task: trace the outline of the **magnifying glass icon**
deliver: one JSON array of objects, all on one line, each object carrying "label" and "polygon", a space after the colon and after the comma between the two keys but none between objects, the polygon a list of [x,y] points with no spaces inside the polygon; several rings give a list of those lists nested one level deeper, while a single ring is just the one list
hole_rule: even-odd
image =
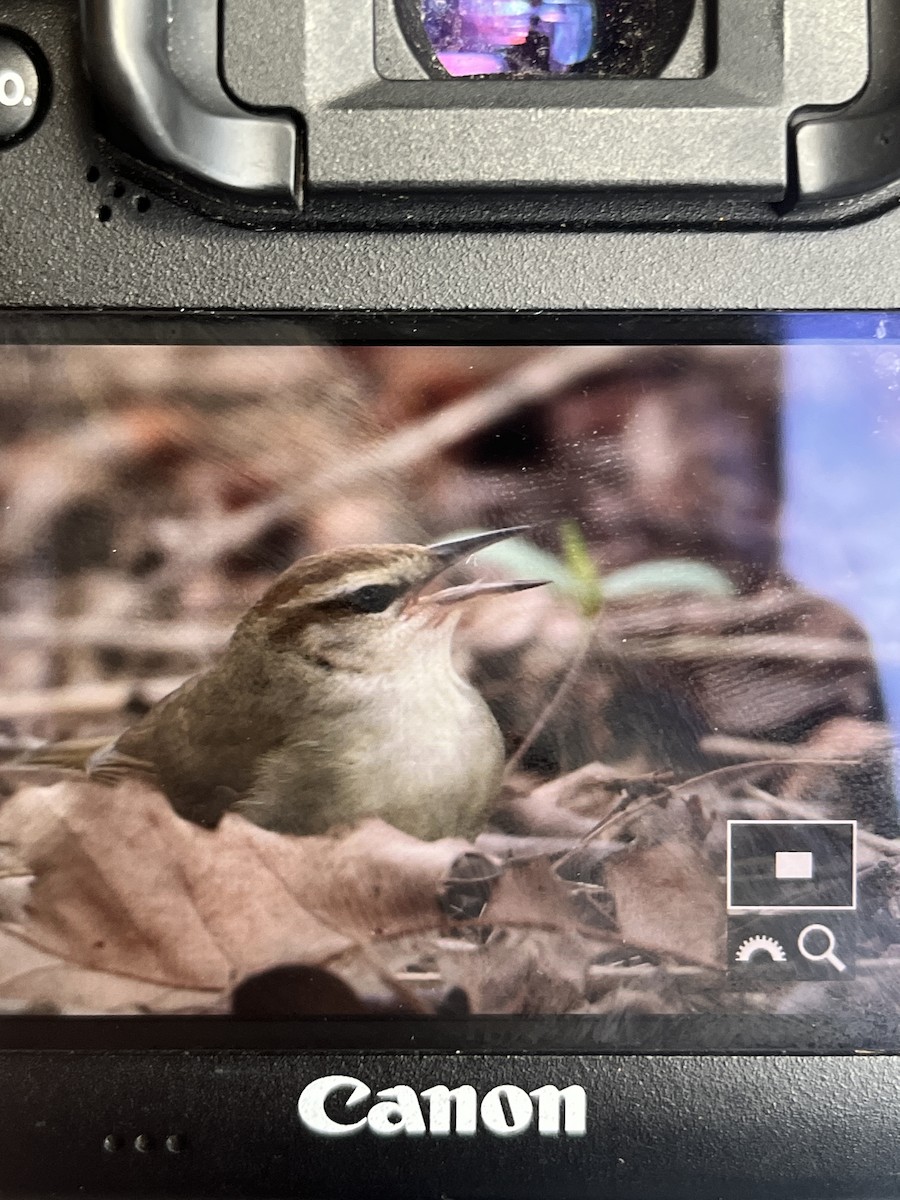
[{"label": "magnifying glass icon", "polygon": [[[839,972],[843,972],[847,969],[846,965],[835,953],[836,941],[833,931],[824,925],[818,924],[810,924],[803,929],[798,936],[798,948],[802,956],[811,962],[819,962],[826,961]],[[810,936],[819,935],[825,939],[825,949],[817,952],[811,951],[808,947],[807,942]]]}]

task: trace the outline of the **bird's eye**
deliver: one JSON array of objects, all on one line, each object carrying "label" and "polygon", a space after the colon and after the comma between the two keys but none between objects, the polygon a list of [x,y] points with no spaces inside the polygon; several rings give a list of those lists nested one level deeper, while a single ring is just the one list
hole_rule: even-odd
[{"label": "bird's eye", "polygon": [[387,584],[375,584],[362,587],[351,593],[345,598],[345,602],[353,611],[361,613],[376,613],[385,611],[393,601],[401,595],[405,588]]}]

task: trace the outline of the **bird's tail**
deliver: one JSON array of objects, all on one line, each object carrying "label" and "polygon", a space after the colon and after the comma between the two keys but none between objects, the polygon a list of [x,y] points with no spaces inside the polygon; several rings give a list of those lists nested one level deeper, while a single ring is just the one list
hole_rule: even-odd
[{"label": "bird's tail", "polygon": [[89,761],[94,754],[109,744],[109,737],[101,738],[63,741],[27,751],[17,757],[14,762],[14,766],[35,767],[52,767],[66,770],[87,771]]}]

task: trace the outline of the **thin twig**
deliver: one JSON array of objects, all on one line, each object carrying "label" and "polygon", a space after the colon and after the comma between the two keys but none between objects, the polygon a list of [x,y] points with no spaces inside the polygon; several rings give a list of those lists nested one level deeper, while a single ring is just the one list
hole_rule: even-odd
[{"label": "thin twig", "polygon": [[[773,765],[792,761],[796,754],[796,746],[778,742],[772,742],[750,738],[716,734],[700,738],[699,749],[706,754],[754,760],[770,759]],[[834,760],[832,751],[805,746],[803,751],[811,758],[815,758],[827,763]],[[889,735],[885,734],[884,739],[885,749],[892,743]]]},{"label": "thin twig", "polygon": [[356,942],[354,948],[380,981],[393,992],[402,1005],[419,1015],[433,1015],[433,1009],[416,992],[412,987],[378,959],[369,946],[361,942]]},{"label": "thin twig", "polygon": [[[864,643],[850,639],[810,637],[786,634],[700,635],[685,634],[668,637],[648,638],[641,635],[613,640],[610,647],[618,658],[641,661],[689,661],[698,660],[731,661],[765,660],[781,662],[871,664],[873,657],[871,648]],[[900,663],[900,644],[893,643],[879,650],[879,662]]]},{"label": "thin twig", "polygon": [[588,968],[587,976],[589,983],[606,982],[626,982],[639,979],[645,982],[650,978],[702,980],[718,983],[721,979],[721,973],[710,967],[691,964],[659,964],[645,963],[632,966],[622,965],[595,965]]},{"label": "thin twig", "polygon": [[[711,636],[710,621],[725,619],[736,628],[745,627],[749,630],[761,623],[771,626],[773,620],[799,619],[810,611],[810,596],[798,589],[779,586],[748,595],[728,596],[679,597],[678,604],[652,597],[643,597],[639,606],[611,604],[609,610],[610,623],[617,636],[632,638],[653,636],[660,637],[679,635]],[[866,641],[860,637],[857,644],[864,646]]]},{"label": "thin twig", "polygon": [[160,621],[118,620],[102,617],[58,618],[30,614],[0,617],[0,641],[17,643],[37,643],[49,649],[90,648],[107,647],[142,653],[165,653],[189,655],[204,658],[224,645],[232,631],[233,625],[183,621],[165,622]]},{"label": "thin twig", "polygon": [[517,770],[523,759],[571,691],[584,666],[589,651],[593,642],[594,627],[592,623],[586,630],[583,641],[573,657],[555,693],[538,716],[525,738],[508,761],[504,770],[504,782]]},{"label": "thin twig", "polygon": [[443,983],[443,976],[438,972],[399,971],[394,973],[393,978],[404,985],[437,985]]},{"label": "thin twig", "polygon": [[82,717],[105,716],[123,711],[136,697],[151,705],[177,688],[185,680],[183,676],[159,677],[136,682],[131,681],[79,684],[41,690],[0,693],[0,719],[14,720],[29,717]]},{"label": "thin twig", "polygon": [[709,771],[670,786],[674,793],[681,793],[695,789],[699,785],[711,782],[721,782],[733,779],[740,781],[748,771],[769,770],[791,766],[813,765],[818,766],[860,766],[860,759],[833,759],[824,760],[820,758],[798,757],[774,762],[770,758],[729,765]]},{"label": "thin twig", "polygon": [[[565,853],[572,848],[572,837],[517,835],[510,835],[489,831],[478,836],[475,842],[476,848],[503,860],[505,865],[511,862],[531,861],[540,858],[548,858]],[[604,842],[602,847],[594,847],[598,857],[604,857],[623,848],[618,842]]]},{"label": "thin twig", "polygon": [[[764,804],[775,811],[783,814],[787,817],[810,820],[810,806],[799,802],[780,799],[756,785],[748,783],[747,788],[760,804]],[[857,841],[878,852],[894,857],[900,857],[900,840],[887,838],[864,829],[857,824]],[[733,804],[738,805],[745,802],[736,799]]]},{"label": "thin twig", "polygon": [[[456,403],[400,428],[364,453],[340,464],[327,468],[293,497],[300,508],[336,491],[342,491],[383,475],[401,472],[457,445],[467,438],[523,408],[548,402],[565,390],[602,376],[634,367],[633,351],[618,347],[593,347],[556,348],[527,361],[495,382],[475,391]],[[645,356],[640,363],[642,369],[647,360]]]}]

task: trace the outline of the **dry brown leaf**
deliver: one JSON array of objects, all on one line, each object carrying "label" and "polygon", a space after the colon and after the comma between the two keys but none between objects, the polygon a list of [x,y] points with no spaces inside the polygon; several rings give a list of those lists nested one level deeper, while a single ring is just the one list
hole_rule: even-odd
[{"label": "dry brown leaf", "polygon": [[[473,853],[463,840],[423,843],[379,821],[368,821],[339,836],[298,838],[265,831],[231,814],[212,832],[180,819],[161,795],[132,781],[115,790],[89,783],[66,781],[52,786],[25,788],[0,806],[0,842],[28,885],[24,914],[0,926],[0,934],[16,951],[0,959],[0,1000],[64,1005],[67,1011],[117,1011],[222,1008],[238,981],[283,964],[318,966],[338,960],[355,976],[371,971],[390,988],[390,974],[376,956],[378,940],[443,929],[449,924],[440,902],[442,887],[462,855]],[[544,859],[513,865],[499,875],[480,921],[493,925],[571,931],[578,923],[568,892]]]},{"label": "dry brown leaf", "polygon": [[685,843],[671,841],[654,846],[636,847],[606,863],[606,883],[614,898],[617,919],[623,940],[630,946],[719,969],[724,961],[725,911],[724,889],[701,850]]},{"label": "dry brown leaf", "polygon": [[122,975],[85,969],[39,949],[8,929],[0,928],[0,1004],[4,1010],[23,1012],[57,1012],[69,1015],[81,1015],[102,1012],[107,1014],[213,1012],[219,1010],[219,992],[176,988],[129,978]]},{"label": "dry brown leaf", "polygon": [[27,919],[27,909],[33,883],[33,876],[29,873],[4,873],[0,870],[0,924],[15,924],[23,922]]},{"label": "dry brown leaf", "polygon": [[572,931],[578,926],[576,911],[572,901],[571,890],[555,873],[546,857],[528,861],[510,862],[498,879],[481,919],[481,923],[491,926],[515,926]]},{"label": "dry brown leaf", "polygon": [[375,818],[364,822],[342,836],[296,838],[262,831],[233,815],[223,820],[220,831],[233,824],[242,839],[252,835],[255,851],[266,866],[318,919],[356,940],[367,942],[404,933],[431,930],[445,923],[445,914],[438,902],[440,889],[460,855],[470,852],[472,847],[462,839],[446,839],[425,843]]},{"label": "dry brown leaf", "polygon": [[497,806],[492,817],[492,822],[505,832],[518,835],[580,838],[590,832],[596,823],[608,814],[619,800],[619,789],[608,785],[620,778],[621,773],[599,762],[592,763],[535,788],[530,793],[516,794],[510,790]]},{"label": "dry brown leaf", "polygon": [[81,966],[181,988],[222,990],[255,971],[283,962],[321,963],[359,943],[414,927],[435,928],[444,920],[437,902],[439,884],[466,843],[454,841],[422,843],[379,822],[366,822],[342,838],[293,838],[264,831],[233,815],[212,832],[179,819],[161,795],[133,783],[116,791],[90,784],[60,783],[52,787],[24,789],[0,808],[0,840],[12,843],[35,876],[28,921],[17,931],[33,945]]},{"label": "dry brown leaf", "polygon": [[580,768],[538,787],[532,794],[532,799],[538,798],[564,809],[588,815],[595,821],[604,818],[617,803],[621,788],[622,770],[600,762],[591,762]]}]

